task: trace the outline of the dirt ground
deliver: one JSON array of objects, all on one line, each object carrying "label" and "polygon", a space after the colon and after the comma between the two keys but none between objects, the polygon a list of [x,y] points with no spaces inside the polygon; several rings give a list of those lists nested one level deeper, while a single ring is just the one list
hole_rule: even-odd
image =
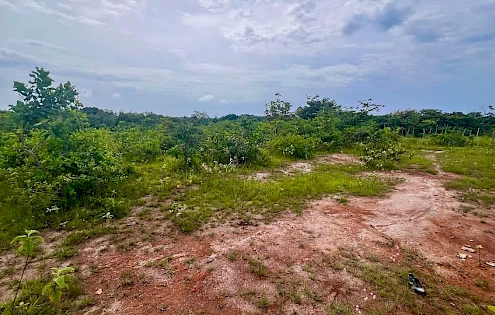
[{"label": "dirt ground", "polygon": [[[363,306],[381,302],[362,280],[344,270],[335,270],[328,261],[349,252],[358,257],[373,256],[397,265],[403,258],[400,249],[405,248],[418,253],[433,264],[432,268],[449,284],[461,286],[486,299],[495,298],[492,291],[485,290],[474,284],[473,279],[495,279],[495,269],[486,265],[478,266],[478,254],[460,250],[463,245],[483,245],[482,261],[495,261],[495,220],[491,217],[483,218],[460,211],[464,205],[458,201],[455,191],[446,190],[443,184],[455,175],[442,173],[435,175],[404,171],[381,173],[377,175],[403,179],[390,193],[383,197],[351,197],[345,204],[329,198],[312,202],[301,215],[287,213],[270,224],[256,223],[247,225],[243,222],[209,228],[188,235],[180,233],[166,221],[158,210],[152,210],[146,217],[138,215],[145,207],[136,208],[130,216],[119,223],[120,233],[91,240],[80,245],[79,254],[65,263],[79,266],[78,273],[96,303],[79,314],[250,314],[265,313],[288,314],[326,314],[324,307],[336,299]],[[358,162],[352,158],[340,154],[336,159],[326,157],[319,160],[327,163],[341,163]],[[458,253],[468,254],[466,261],[457,257]],[[301,164],[294,167],[300,172]]]}]

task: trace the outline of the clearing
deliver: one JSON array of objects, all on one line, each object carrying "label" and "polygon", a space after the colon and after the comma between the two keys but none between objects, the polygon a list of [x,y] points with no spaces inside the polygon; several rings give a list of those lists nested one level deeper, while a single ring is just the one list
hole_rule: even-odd
[{"label": "clearing", "polygon": [[[390,179],[397,183],[386,195],[377,197],[351,197],[337,194],[310,202],[300,214],[286,212],[269,221],[258,219],[230,221],[213,225],[188,234],[179,231],[160,208],[172,200],[160,202],[151,196],[145,198],[144,205],[133,209],[128,217],[120,221],[107,223],[98,229],[111,229],[112,233],[76,242],[77,255],[70,257],[61,263],[51,255],[59,247],[63,234],[59,232],[46,232],[45,255],[32,264],[27,276],[33,278],[39,272],[60,264],[77,266],[77,274],[84,284],[87,297],[76,314],[356,314],[487,314],[486,305],[495,302],[495,269],[485,263],[495,260],[495,222],[492,208],[484,208],[460,201],[458,191],[445,189],[445,184],[460,176],[443,172],[435,165],[438,174],[434,175],[412,169],[355,175]],[[279,170],[256,173],[244,179],[268,182],[273,177],[311,172],[316,163],[335,164],[360,163],[353,156],[342,154],[324,156],[307,163],[294,163]],[[5,300],[13,294],[8,285],[20,273],[13,266],[19,266],[20,259],[11,253],[0,256],[0,269],[5,275],[0,281],[0,299]],[[414,294],[407,286],[407,275],[413,271],[428,291],[425,297]],[[460,249],[467,244],[477,252],[471,253]],[[480,266],[479,261],[477,245],[483,245]],[[464,261],[457,257],[459,253],[468,255]],[[436,153],[429,153],[428,158],[435,160]]]}]

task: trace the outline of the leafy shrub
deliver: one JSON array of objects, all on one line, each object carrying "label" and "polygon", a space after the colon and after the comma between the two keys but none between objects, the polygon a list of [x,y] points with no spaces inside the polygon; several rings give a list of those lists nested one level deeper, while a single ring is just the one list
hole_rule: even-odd
[{"label": "leafy shrub", "polygon": [[226,165],[231,163],[240,164],[251,164],[266,165],[267,161],[266,155],[255,140],[248,137],[247,130],[241,128],[238,124],[226,123],[227,124],[220,125],[208,130],[203,149],[203,155],[207,161]]},{"label": "leafy shrub", "polygon": [[317,140],[312,137],[307,137],[299,135],[287,135],[285,136],[278,136],[273,138],[268,144],[272,151],[276,153],[285,155],[293,158],[308,159],[314,157],[316,152]]},{"label": "leafy shrub", "polygon": [[152,161],[162,154],[162,150],[161,148],[162,144],[165,140],[165,136],[153,130],[142,130],[138,128],[134,128],[116,133],[116,137],[122,144],[122,151],[124,159],[131,162],[147,162]]},{"label": "leafy shrub", "polygon": [[191,124],[183,124],[185,125],[180,125],[173,129],[173,140],[177,144],[167,151],[170,155],[178,159],[182,169],[200,169],[201,165],[200,146],[204,139],[203,133],[201,129]]},{"label": "leafy shrub", "polygon": [[343,136],[345,144],[350,145],[365,142],[377,131],[378,127],[376,123],[369,123],[364,125],[358,126],[348,127],[344,129]]},{"label": "leafy shrub", "polygon": [[444,146],[450,146],[463,147],[467,145],[471,142],[472,142],[472,137],[468,137],[464,136],[459,132],[449,132],[451,133],[446,133],[434,135],[433,135],[428,139],[434,144]]},{"label": "leafy shrub", "polygon": [[402,138],[398,133],[393,131],[389,128],[378,130],[368,137],[365,143],[361,144],[363,155],[359,158],[365,162],[367,167],[381,169],[388,169],[393,168],[395,162],[401,161],[401,160],[406,152],[406,150],[402,142]]},{"label": "leafy shrub", "polygon": [[72,204],[77,204],[79,200],[86,198],[84,197],[103,196],[108,195],[132,173],[132,169],[125,165],[119,145],[114,142],[109,132],[105,130],[82,130],[70,135],[67,146],[67,153],[58,158],[54,158],[50,168],[52,174],[56,175],[54,179],[54,184],[60,188],[61,206],[68,206]]}]

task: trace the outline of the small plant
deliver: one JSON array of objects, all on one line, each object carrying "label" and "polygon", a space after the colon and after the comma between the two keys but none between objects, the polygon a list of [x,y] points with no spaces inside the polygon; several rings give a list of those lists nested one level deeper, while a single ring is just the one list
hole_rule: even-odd
[{"label": "small plant", "polygon": [[71,278],[69,274],[75,271],[73,267],[64,267],[62,268],[52,268],[52,276],[53,276],[52,280],[44,287],[42,291],[42,295],[47,295],[51,302],[56,303],[60,302],[62,297],[63,290],[69,289],[69,282]]},{"label": "small plant", "polygon": [[238,257],[238,256],[237,252],[233,251],[232,251],[228,253],[227,258],[232,262],[236,261]]},{"label": "small plant", "polygon": [[272,301],[264,294],[259,298],[258,305],[258,307],[263,308],[267,308],[271,306],[272,305]]},{"label": "small plant", "polygon": [[252,272],[259,276],[260,277],[265,277],[268,273],[268,269],[264,263],[260,261],[255,259],[249,258],[248,261],[249,266]]},{"label": "small plant", "polygon": [[33,230],[26,230],[24,235],[20,235],[16,237],[12,240],[11,244],[15,244],[19,243],[20,245],[16,251],[17,255],[21,255],[27,257],[21,275],[18,286],[15,293],[14,298],[12,302],[12,308],[14,307],[16,300],[18,294],[20,289],[25,272],[30,261],[33,255],[37,244],[44,242],[44,239],[40,236],[40,232]]},{"label": "small plant", "polygon": [[120,276],[120,283],[119,287],[122,287],[134,285],[136,281],[136,278],[134,274],[129,270],[123,270]]},{"label": "small plant", "polygon": [[107,223],[111,221],[115,216],[109,212],[107,212],[103,214],[100,217],[100,218],[105,220]]}]

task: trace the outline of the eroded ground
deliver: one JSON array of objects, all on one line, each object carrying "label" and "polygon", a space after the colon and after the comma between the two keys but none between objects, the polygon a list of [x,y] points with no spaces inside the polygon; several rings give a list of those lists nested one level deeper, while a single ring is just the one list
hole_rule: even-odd
[{"label": "eroded ground", "polygon": [[[454,191],[445,190],[443,184],[455,175],[440,172],[439,175],[402,171],[376,174],[402,180],[392,191],[383,197],[363,198],[329,198],[312,202],[301,215],[287,213],[269,224],[242,221],[206,229],[190,234],[181,233],[163,218],[163,214],[153,207],[154,201],[149,197],[146,205],[135,209],[129,217],[116,224],[118,233],[86,241],[79,245],[79,254],[65,262],[79,267],[78,274],[83,280],[89,296],[94,297],[94,305],[80,310],[81,314],[252,314],[262,313],[285,314],[344,314],[381,312],[390,314],[433,313],[469,313],[465,296],[452,288],[463,288],[475,295],[480,305],[495,298],[495,269],[484,263],[495,260],[495,221],[493,216],[482,217],[465,213],[470,205],[460,203]],[[410,293],[403,278],[411,269],[423,277],[431,300]],[[325,163],[357,163],[351,156],[340,155],[318,159]],[[462,245],[483,245],[480,267],[478,254],[461,251]],[[311,164],[302,163],[283,169],[287,172],[311,172]],[[2,269],[13,257],[5,257],[0,262]],[[458,253],[468,254],[467,260],[458,259]],[[481,314],[485,311],[478,305],[474,305]],[[386,287],[394,285],[405,287],[397,289]],[[52,259],[44,264],[58,264]]]}]

